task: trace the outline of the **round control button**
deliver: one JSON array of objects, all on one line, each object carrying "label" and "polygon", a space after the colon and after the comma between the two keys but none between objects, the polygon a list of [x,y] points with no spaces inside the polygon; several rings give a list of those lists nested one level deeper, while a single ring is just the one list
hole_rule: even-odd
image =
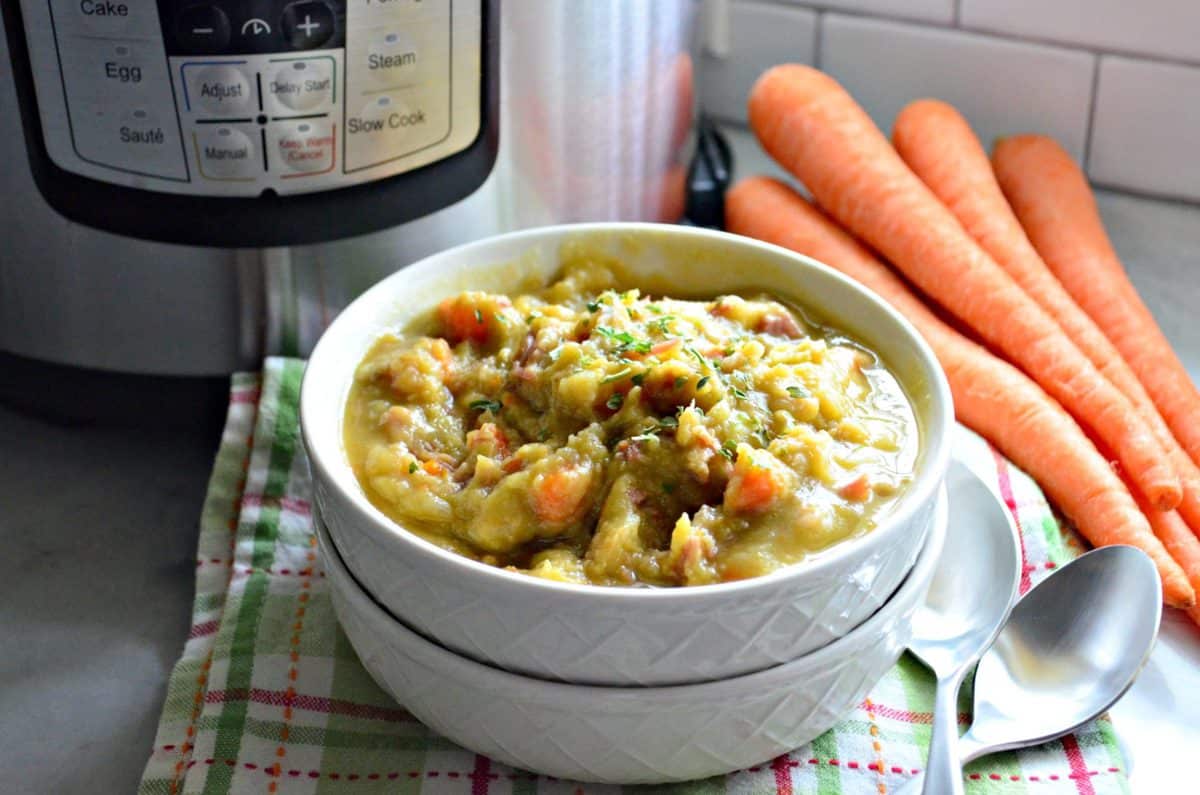
[{"label": "round control button", "polygon": [[311,120],[313,121],[277,122],[275,131],[278,157],[285,170],[300,173],[313,173],[327,171],[333,167],[335,138],[331,124],[325,120]]},{"label": "round control button", "polygon": [[372,81],[379,85],[396,86],[409,82],[417,77],[421,65],[422,57],[408,33],[396,30],[383,32],[374,38],[367,48],[366,63],[367,73]]},{"label": "round control button", "polygon": [[189,53],[221,53],[228,47],[231,36],[231,25],[228,17],[221,7],[210,4],[200,4],[187,7],[178,12],[175,21],[175,41],[182,50]]},{"label": "round control button", "polygon": [[280,62],[270,73],[264,91],[286,110],[304,111],[313,109],[329,102],[333,96],[333,68],[331,59],[323,57]]},{"label": "round control button", "polygon": [[262,167],[256,156],[256,150],[253,139],[242,131],[232,127],[222,125],[208,128],[197,134],[196,143],[198,164],[201,175],[209,179],[228,179],[251,178],[261,171]]},{"label": "round control button", "polygon": [[254,94],[251,81],[242,70],[232,65],[218,64],[207,66],[202,66],[185,69],[188,98],[192,107],[220,115],[229,115],[246,112],[253,104]]}]

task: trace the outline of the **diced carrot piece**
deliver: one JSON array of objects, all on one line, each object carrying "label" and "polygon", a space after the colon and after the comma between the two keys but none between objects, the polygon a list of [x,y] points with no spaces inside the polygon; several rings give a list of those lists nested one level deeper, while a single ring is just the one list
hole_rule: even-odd
[{"label": "diced carrot piece", "polygon": [[438,306],[438,315],[447,338],[454,343],[466,340],[482,343],[487,341],[489,332],[486,315],[462,296],[455,296],[443,300]]},{"label": "diced carrot piece", "polygon": [[839,487],[838,492],[841,497],[852,502],[864,502],[872,495],[872,489],[868,475],[862,474]]},{"label": "diced carrot piece", "polygon": [[436,477],[444,472],[444,468],[441,463],[435,460],[427,460],[421,465],[425,472]]},{"label": "diced carrot piece", "polygon": [[656,356],[661,356],[681,347],[682,341],[679,337],[660,341],[651,346],[650,354]]},{"label": "diced carrot piece", "polygon": [[744,454],[740,454],[725,492],[724,503],[726,509],[742,513],[760,513],[769,509],[780,496],[782,487],[774,473],[766,467],[757,465]]},{"label": "diced carrot piece", "polygon": [[550,524],[565,524],[578,514],[587,494],[590,484],[590,474],[585,470],[573,467],[546,472],[533,480],[531,494],[533,511],[539,519]]}]

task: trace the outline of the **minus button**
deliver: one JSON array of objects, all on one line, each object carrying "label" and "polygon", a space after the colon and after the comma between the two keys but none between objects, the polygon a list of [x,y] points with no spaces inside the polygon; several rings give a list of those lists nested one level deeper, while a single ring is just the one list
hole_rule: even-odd
[{"label": "minus button", "polygon": [[194,5],[181,10],[175,18],[175,40],[182,52],[193,54],[210,54],[222,52],[228,47],[231,37],[231,29],[229,19],[223,9],[215,5]]}]

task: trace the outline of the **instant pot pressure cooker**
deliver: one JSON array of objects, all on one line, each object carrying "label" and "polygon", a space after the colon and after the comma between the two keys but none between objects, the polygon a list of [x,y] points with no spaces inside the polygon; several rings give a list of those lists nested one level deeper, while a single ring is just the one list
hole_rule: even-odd
[{"label": "instant pot pressure cooker", "polygon": [[676,220],[683,206],[683,151],[692,119],[692,0],[575,0],[29,0],[4,0],[0,85],[0,212],[4,228],[0,272],[0,371],[50,362],[78,370],[181,376],[218,376],[259,365],[264,354],[304,355],[340,308],[381,277],[441,248],[521,226],[577,220]]}]

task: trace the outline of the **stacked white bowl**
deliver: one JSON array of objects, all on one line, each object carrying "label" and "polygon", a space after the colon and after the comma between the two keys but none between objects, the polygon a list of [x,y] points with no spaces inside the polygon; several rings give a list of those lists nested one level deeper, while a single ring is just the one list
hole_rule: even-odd
[{"label": "stacked white bowl", "polygon": [[[766,761],[821,734],[852,708],[895,661],[910,638],[912,615],[928,588],[945,529],[944,477],[948,462],[953,411],[947,383],[931,352],[912,327],[878,298],[829,268],[781,248],[730,235],[685,227],[610,223],[541,228],[485,240],[438,254],[383,280],[345,310],[321,339],[308,365],[301,396],[301,424],[313,471],[322,551],[339,618],[364,663],[378,682],[421,720],[458,743],[511,765],[568,779],[625,783],[665,782],[713,775]],[[770,575],[734,583],[678,589],[626,589],[557,583],[491,567],[442,549],[405,530],[372,505],[358,485],[342,445],[342,418],[355,367],[381,333],[403,327],[447,296],[468,289],[504,292],[550,279],[559,268],[559,249],[567,241],[612,255],[645,290],[679,297],[763,290],[802,305],[876,350],[903,382],[920,424],[920,449],[914,481],[875,530]]]}]

